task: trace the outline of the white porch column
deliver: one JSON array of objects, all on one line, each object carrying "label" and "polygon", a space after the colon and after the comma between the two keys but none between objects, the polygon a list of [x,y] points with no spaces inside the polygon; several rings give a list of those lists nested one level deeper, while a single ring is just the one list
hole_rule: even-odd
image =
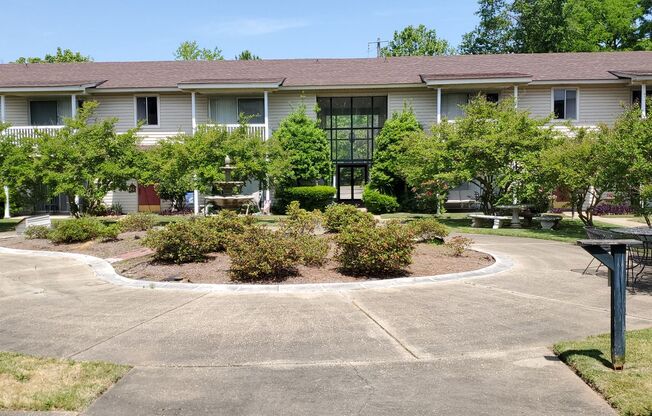
[{"label": "white porch column", "polygon": [[[198,215],[200,210],[199,203],[199,191],[198,189],[194,189],[193,194],[193,211],[195,215]],[[194,180],[196,183],[197,179],[197,175],[194,175]]]},{"label": "white porch column", "polygon": [[71,95],[71,116],[72,118],[76,117],[77,113],[77,99],[75,94]]},{"label": "white porch column", "polygon": [[0,122],[4,123],[5,121],[6,123],[6,118],[5,101],[5,97],[4,95],[0,95]]},{"label": "white porch column", "polygon": [[10,212],[10,205],[9,192],[9,188],[6,184],[4,187],[5,200],[4,209],[4,218],[9,218],[11,217]]},{"label": "white porch column", "polygon": [[437,114],[436,121],[437,119],[437,124],[440,124],[441,122],[441,88],[437,88]]},{"label": "white porch column", "polygon": [[644,82],[641,86],[641,106],[642,118],[646,118],[647,117],[646,100],[646,85]]},{"label": "white porch column", "polygon": [[269,106],[268,95],[268,91],[264,91],[264,116],[265,132],[264,137],[265,141],[270,138],[269,129]]},{"label": "white porch column", "polygon": [[514,99],[514,107],[517,108],[518,108],[518,85],[514,85],[513,95]]},{"label": "white porch column", "polygon": [[192,91],[191,96],[191,109],[192,133],[194,134],[196,131],[197,126],[196,119],[196,93]]}]

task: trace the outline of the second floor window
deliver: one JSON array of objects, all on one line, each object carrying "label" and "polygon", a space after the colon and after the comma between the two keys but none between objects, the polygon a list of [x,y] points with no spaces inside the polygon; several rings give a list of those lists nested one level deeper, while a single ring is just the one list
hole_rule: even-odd
[{"label": "second floor window", "polygon": [[577,120],[577,106],[578,102],[577,97],[577,89],[553,89],[553,107],[554,119],[559,120]]},{"label": "second floor window", "polygon": [[136,97],[136,116],[137,122],[144,122],[144,125],[149,126],[157,126],[159,122],[158,118],[158,97],[154,96],[149,97]]}]

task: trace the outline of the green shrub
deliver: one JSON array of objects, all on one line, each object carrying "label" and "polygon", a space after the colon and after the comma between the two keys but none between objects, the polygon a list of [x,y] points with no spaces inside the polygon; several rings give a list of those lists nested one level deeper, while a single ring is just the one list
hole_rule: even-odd
[{"label": "green shrub", "polygon": [[445,246],[450,250],[452,256],[459,257],[463,255],[464,251],[468,249],[474,241],[469,238],[461,236],[453,236],[449,240],[445,242]]},{"label": "green shrub", "polygon": [[227,246],[233,235],[243,233],[247,228],[252,226],[256,220],[251,216],[238,215],[235,211],[229,210],[221,210],[216,215],[200,218],[195,220],[206,236],[209,252],[221,252],[226,250]]},{"label": "green shrub", "polygon": [[314,234],[317,228],[322,224],[323,215],[318,209],[311,212],[301,208],[299,202],[293,201],[288,206],[286,218],[280,221],[280,228],[285,234],[296,235],[301,235]]},{"label": "green shrub", "polygon": [[106,227],[103,223],[96,218],[92,217],[82,217],[73,219],[61,221],[57,223],[49,234],[49,239],[56,244],[65,243],[83,242],[86,241],[101,237],[103,232]]},{"label": "green shrub", "polygon": [[211,252],[211,239],[206,234],[204,227],[195,219],[189,219],[168,224],[165,228],[159,230],[151,229],[143,240],[143,245],[154,250],[156,259],[167,262],[182,263],[200,261],[205,260],[205,254]]},{"label": "green shrub", "polygon": [[280,190],[276,196],[277,202],[277,210],[284,214],[288,206],[293,201],[298,201],[301,207],[307,210],[311,211],[316,209],[321,211],[325,210],[328,205],[331,204],[336,193],[336,189],[330,186],[302,186],[300,187],[291,187]]},{"label": "green shrub", "polygon": [[146,231],[152,228],[156,225],[157,221],[154,215],[150,213],[142,212],[135,213],[129,214],[119,220],[119,224],[123,231]]},{"label": "green shrub", "polygon": [[434,218],[421,218],[410,222],[407,224],[414,237],[417,241],[426,241],[441,240],[449,234],[447,227]]},{"label": "green shrub", "polygon": [[415,245],[412,239],[412,233],[408,227],[397,222],[390,222],[385,226],[371,227],[363,223],[350,225],[343,229],[336,238],[337,246],[337,258],[343,271],[357,275],[389,276],[398,274],[412,263],[412,255]]},{"label": "green shrub", "polygon": [[327,262],[327,258],[330,247],[328,238],[311,235],[301,235],[294,239],[300,258],[300,263],[306,266],[322,266]]},{"label": "green shrub", "polygon": [[118,237],[122,230],[119,224],[111,224],[103,227],[100,231],[98,236],[103,242],[117,240]]},{"label": "green shrub", "polygon": [[296,241],[291,237],[281,232],[262,227],[251,227],[241,234],[234,235],[226,251],[232,261],[230,271],[234,279],[246,281],[267,280],[276,280],[296,272],[296,266],[300,263],[301,258]]},{"label": "green shrub", "polygon": [[374,214],[382,214],[396,212],[400,206],[395,196],[386,195],[376,190],[366,187],[362,197],[364,204],[368,211]]},{"label": "green shrub", "polygon": [[228,244],[235,235],[242,233],[253,224],[253,218],[248,216],[239,216],[234,211],[224,210],[213,216],[192,218],[169,224],[161,230],[149,230],[142,244],[155,250],[155,259],[163,261],[177,263],[195,262],[204,260],[207,253],[225,251]]},{"label": "green shrub", "polygon": [[344,228],[352,224],[362,223],[369,227],[374,225],[375,221],[372,215],[357,209],[355,206],[346,204],[331,204],[326,209],[325,213],[324,213],[326,229],[331,232],[339,232]]},{"label": "green shrub", "polygon": [[49,235],[52,230],[48,226],[40,225],[32,226],[25,228],[24,235],[26,239],[48,239]]}]

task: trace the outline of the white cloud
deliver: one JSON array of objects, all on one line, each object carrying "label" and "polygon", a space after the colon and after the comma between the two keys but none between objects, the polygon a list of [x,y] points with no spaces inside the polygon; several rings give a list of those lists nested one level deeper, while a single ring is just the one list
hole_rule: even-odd
[{"label": "white cloud", "polygon": [[239,18],[237,19],[218,22],[205,27],[205,31],[213,33],[241,36],[253,36],[269,34],[291,29],[304,27],[308,25],[308,21],[301,19],[284,19],[262,18]]}]

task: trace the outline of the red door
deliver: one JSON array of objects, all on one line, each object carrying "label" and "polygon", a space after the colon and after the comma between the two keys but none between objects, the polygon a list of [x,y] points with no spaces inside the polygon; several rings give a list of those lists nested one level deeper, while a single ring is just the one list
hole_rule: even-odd
[{"label": "red door", "polygon": [[153,185],[144,186],[139,184],[138,189],[138,211],[143,212],[160,212],[160,205],[161,201]]}]

